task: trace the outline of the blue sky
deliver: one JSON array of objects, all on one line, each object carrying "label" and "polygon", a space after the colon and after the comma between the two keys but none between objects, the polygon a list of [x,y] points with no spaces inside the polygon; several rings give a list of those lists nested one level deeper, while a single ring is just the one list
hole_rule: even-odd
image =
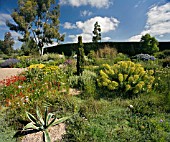
[{"label": "blue sky", "polygon": [[[64,44],[65,43],[77,42],[77,37],[81,34],[83,38],[83,42],[92,42],[92,30],[93,32],[95,22],[97,21],[101,27],[102,33],[102,41],[139,41],[142,35],[148,33],[155,37],[160,41],[170,41],[170,0],[57,0],[57,3],[60,3],[60,33],[64,33],[66,35]],[[10,14],[11,14],[13,10],[17,7],[17,0],[0,0],[0,39],[3,40],[5,31],[6,32],[10,30],[5,24],[5,20],[11,20]],[[20,47],[21,43],[18,42],[17,39],[20,34],[15,32],[11,32],[15,40],[15,48]]]}]

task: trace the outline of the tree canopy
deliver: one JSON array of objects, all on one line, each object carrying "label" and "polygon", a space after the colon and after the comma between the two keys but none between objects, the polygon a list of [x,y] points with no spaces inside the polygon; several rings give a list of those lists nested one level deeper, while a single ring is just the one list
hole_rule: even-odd
[{"label": "tree canopy", "polygon": [[14,51],[13,48],[14,43],[15,43],[13,38],[10,32],[6,32],[4,36],[4,40],[2,41],[0,41],[0,50],[5,54],[9,54],[13,52]]},{"label": "tree canopy", "polygon": [[158,48],[159,43],[158,42],[155,38],[156,37],[153,37],[149,34],[145,34],[147,35],[143,35],[141,38],[141,42],[140,40],[141,44],[141,46],[144,53],[152,54],[159,51],[159,46]]},{"label": "tree canopy", "polygon": [[10,23],[12,22],[7,21],[7,26],[9,26],[11,31],[12,30],[13,30],[22,34],[23,36],[24,37],[19,37],[20,42],[28,42],[28,41],[33,39],[37,44],[39,48],[40,53],[44,44],[50,44],[54,41],[58,42],[64,40],[64,35],[59,34],[59,23],[60,9],[59,5],[57,5],[55,0],[18,0],[18,7],[11,15],[15,23]]},{"label": "tree canopy", "polygon": [[101,29],[99,24],[98,23],[97,21],[94,25],[94,29],[93,33],[94,35],[92,39],[93,42],[96,42],[101,41]]}]

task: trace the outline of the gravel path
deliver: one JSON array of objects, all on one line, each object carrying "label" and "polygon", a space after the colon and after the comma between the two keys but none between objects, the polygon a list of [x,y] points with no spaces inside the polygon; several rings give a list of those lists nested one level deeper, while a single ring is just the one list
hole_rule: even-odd
[{"label": "gravel path", "polygon": [[0,68],[0,81],[8,77],[16,75],[24,71],[25,70],[27,69],[23,68]]}]

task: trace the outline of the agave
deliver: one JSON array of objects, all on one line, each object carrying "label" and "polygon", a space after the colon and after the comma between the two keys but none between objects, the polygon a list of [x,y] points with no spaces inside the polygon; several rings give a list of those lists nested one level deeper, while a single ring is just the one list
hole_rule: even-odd
[{"label": "agave", "polygon": [[45,142],[51,142],[50,135],[49,137],[48,129],[49,127],[57,125],[65,121],[71,117],[69,116],[70,117],[65,117],[58,119],[57,119],[56,115],[52,113],[48,113],[48,108],[46,107],[44,115],[44,120],[41,113],[38,107],[37,106],[36,111],[37,118],[30,113],[26,111],[26,114],[28,118],[31,122],[26,125],[23,129],[24,130],[34,129],[35,130],[42,131],[43,133],[43,138]]}]

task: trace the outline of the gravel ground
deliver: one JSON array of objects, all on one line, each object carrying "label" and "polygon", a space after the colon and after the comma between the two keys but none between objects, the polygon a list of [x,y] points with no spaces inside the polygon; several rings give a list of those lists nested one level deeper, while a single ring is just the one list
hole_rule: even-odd
[{"label": "gravel ground", "polygon": [[0,81],[11,76],[17,75],[18,74],[24,71],[25,70],[27,69],[24,68],[0,68]]}]

